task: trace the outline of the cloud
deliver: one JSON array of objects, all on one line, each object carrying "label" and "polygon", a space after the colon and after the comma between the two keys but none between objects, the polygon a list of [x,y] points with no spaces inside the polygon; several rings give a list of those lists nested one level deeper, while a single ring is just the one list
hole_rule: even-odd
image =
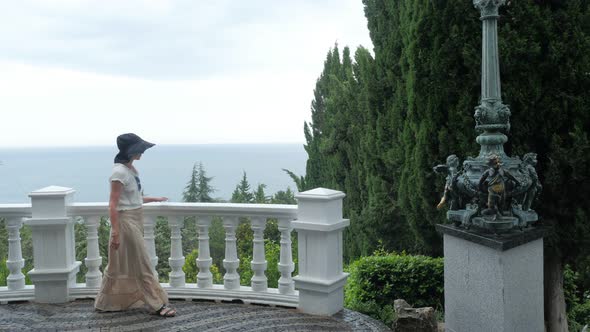
[{"label": "cloud", "polygon": [[303,123],[310,118],[310,105],[316,80],[321,72],[327,52],[334,44],[372,48],[361,3],[357,0],[287,1],[253,0],[246,1],[228,0],[202,1],[190,0],[21,0],[0,2],[0,109],[3,115],[3,136],[9,138],[0,141],[1,146],[110,145],[114,137],[123,132],[135,131],[161,144],[303,142]]},{"label": "cloud", "polygon": [[152,80],[95,74],[59,69],[42,69],[32,66],[0,62],[0,108],[3,114],[2,140],[0,146],[111,145],[114,137],[124,132],[136,132],[161,144],[197,144],[218,143],[303,142],[302,125],[308,117],[311,92],[308,88],[314,82],[304,73],[291,72],[285,77],[262,73],[226,78],[175,81],[167,80]]},{"label": "cloud", "polygon": [[[334,42],[349,35],[351,40],[358,39],[360,30],[365,34],[363,41],[368,42],[368,34],[358,22],[362,17],[362,6],[357,3],[354,13],[349,2],[323,1],[272,1],[268,0],[246,1],[158,1],[154,0],[114,1],[97,0],[75,1],[29,1],[1,2],[0,7],[0,59],[25,62],[87,71],[153,79],[190,79],[264,70],[270,71],[303,64],[319,63],[316,50],[323,49],[324,54]],[[348,29],[347,24],[357,22]]]}]

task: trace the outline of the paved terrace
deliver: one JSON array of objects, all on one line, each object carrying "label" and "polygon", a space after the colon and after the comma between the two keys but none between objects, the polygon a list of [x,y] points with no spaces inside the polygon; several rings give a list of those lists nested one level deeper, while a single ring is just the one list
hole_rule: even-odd
[{"label": "paved terrace", "polygon": [[0,331],[152,331],[304,331],[364,331],[368,332],[391,331],[384,324],[365,315],[345,309],[333,316],[319,316],[304,314],[294,309],[255,305],[228,303],[181,301],[171,301],[177,310],[177,316],[172,318],[163,318],[148,314],[146,310],[138,309],[126,312],[104,313],[94,311],[93,300],[87,299],[61,304],[42,304],[27,302],[0,305]]}]

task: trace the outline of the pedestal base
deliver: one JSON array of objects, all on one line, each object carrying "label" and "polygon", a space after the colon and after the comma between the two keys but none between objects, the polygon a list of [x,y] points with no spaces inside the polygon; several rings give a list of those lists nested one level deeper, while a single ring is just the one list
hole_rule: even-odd
[{"label": "pedestal base", "polygon": [[299,292],[299,310],[305,313],[330,316],[342,310],[344,302],[344,293],[343,289],[349,273],[344,273],[340,278],[330,281],[309,279],[298,276],[294,277],[295,285]]},{"label": "pedestal base", "polygon": [[543,273],[543,236],[546,231],[535,229],[502,237],[486,236],[445,225],[437,225],[437,229],[444,234],[444,276],[445,298],[445,330],[450,331],[544,331]]},{"label": "pedestal base", "polygon": [[28,273],[34,285],[35,302],[42,303],[65,303],[70,301],[69,296],[69,288],[76,287],[76,275],[82,262],[76,261],[72,267],[66,270],[57,271],[53,270],[43,270],[33,269]]}]

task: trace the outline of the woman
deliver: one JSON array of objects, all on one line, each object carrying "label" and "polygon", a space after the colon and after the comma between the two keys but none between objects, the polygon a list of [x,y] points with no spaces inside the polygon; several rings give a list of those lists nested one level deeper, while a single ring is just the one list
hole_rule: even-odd
[{"label": "woman", "polygon": [[111,236],[109,242],[108,264],[103,276],[101,288],[95,301],[95,308],[102,311],[119,311],[144,305],[149,306],[155,314],[165,317],[173,317],[176,313],[175,309],[168,305],[168,297],[153,274],[152,266],[143,240],[143,218],[142,203],[167,201],[167,197],[143,197],[138,173],[132,163],[136,160],[140,160],[142,154],[154,144],[145,141],[135,134],[130,133],[117,136],[117,144],[119,151],[115,158],[115,163],[110,181],[109,213],[111,224]]}]

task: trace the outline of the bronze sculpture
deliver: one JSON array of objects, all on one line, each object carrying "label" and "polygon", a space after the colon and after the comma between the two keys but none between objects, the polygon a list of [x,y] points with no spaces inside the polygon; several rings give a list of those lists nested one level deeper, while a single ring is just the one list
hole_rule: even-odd
[{"label": "bronze sculpture", "polygon": [[531,225],[539,219],[532,207],[542,188],[535,169],[536,161],[536,153],[527,153],[522,160],[517,156],[511,157],[506,154],[503,146],[508,140],[507,134],[510,130],[510,107],[502,102],[497,37],[497,29],[498,9],[506,0],[473,0],[473,4],[480,10],[482,25],[482,68],[480,104],[475,107],[475,129],[480,133],[475,140],[481,147],[478,157],[470,157],[464,160],[461,167],[457,156],[449,155],[446,164],[438,165],[433,168],[436,173],[447,174],[443,196],[437,207],[441,208],[448,201],[447,219],[456,225],[468,228],[472,226],[497,232],[510,230],[514,228],[522,229]]},{"label": "bronze sculpture", "polygon": [[434,167],[433,170],[438,173],[447,173],[446,180],[443,196],[437,206],[438,209],[441,209],[448,200],[451,209],[457,209],[460,202],[460,196],[456,189],[456,184],[457,178],[459,174],[459,160],[457,156],[453,154],[447,157],[446,164],[441,164]]},{"label": "bronze sculpture", "polygon": [[487,208],[482,211],[482,215],[496,216],[501,217],[505,215],[509,215],[506,205],[507,197],[512,189],[519,185],[519,181],[506,169],[502,167],[501,159],[496,155],[491,155],[487,164],[491,167],[483,172],[479,181],[479,189],[483,192],[487,192]]}]

